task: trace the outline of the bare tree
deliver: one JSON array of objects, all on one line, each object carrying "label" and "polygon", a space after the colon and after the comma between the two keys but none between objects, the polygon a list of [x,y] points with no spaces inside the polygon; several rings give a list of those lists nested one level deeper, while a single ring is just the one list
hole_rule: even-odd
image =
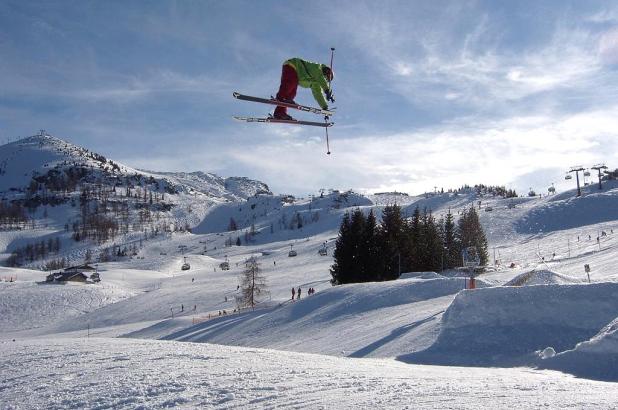
[{"label": "bare tree", "polygon": [[267,297],[269,293],[266,289],[267,287],[265,277],[261,275],[259,265],[260,265],[255,257],[250,257],[245,263],[245,269],[240,276],[240,294],[236,297],[236,301],[239,308],[245,308],[249,307],[253,308]]}]

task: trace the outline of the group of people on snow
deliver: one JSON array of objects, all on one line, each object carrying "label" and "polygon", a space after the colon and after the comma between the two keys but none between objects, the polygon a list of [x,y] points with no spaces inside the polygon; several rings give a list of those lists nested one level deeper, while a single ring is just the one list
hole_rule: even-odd
[{"label": "group of people on snow", "polygon": [[[292,296],[291,300],[300,299],[301,297],[302,290],[300,286],[299,286],[297,290],[293,287],[291,291],[292,292]],[[311,287],[310,287],[307,292],[308,295],[311,295],[315,293],[315,289]]]}]

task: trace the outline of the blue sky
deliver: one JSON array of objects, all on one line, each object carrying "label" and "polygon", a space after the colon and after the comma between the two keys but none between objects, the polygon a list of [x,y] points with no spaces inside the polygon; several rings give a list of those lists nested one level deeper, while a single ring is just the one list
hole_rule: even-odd
[{"label": "blue sky", "polygon": [[[598,1],[266,1],[1,1],[0,6],[0,141],[31,135],[40,129],[135,167],[165,171],[205,171],[227,176],[247,176],[267,182],[275,192],[302,194],[329,187],[373,192],[392,189],[412,193],[476,183],[505,184],[524,193],[531,187],[543,193],[552,182],[565,189],[564,172],[572,165],[591,166],[601,161],[616,169],[618,162],[618,2]],[[330,133],[332,156],[325,155],[324,130],[305,127],[237,123],[232,115],[266,116],[270,107],[232,99],[233,90],[262,97],[277,93],[282,61],[295,56],[328,63],[331,47],[336,47],[334,87],[337,111]],[[299,89],[298,102],[316,105],[307,89]],[[311,114],[292,113],[298,118],[315,119]]]}]

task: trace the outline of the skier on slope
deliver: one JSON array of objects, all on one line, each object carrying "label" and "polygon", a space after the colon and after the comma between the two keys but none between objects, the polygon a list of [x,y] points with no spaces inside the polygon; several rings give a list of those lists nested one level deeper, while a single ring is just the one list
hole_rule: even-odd
[{"label": "skier on slope", "polygon": [[[304,88],[310,88],[315,99],[322,109],[328,109],[327,101],[335,102],[332,91],[329,86],[334,77],[333,71],[326,65],[307,61],[300,58],[293,58],[284,62],[282,69],[282,74],[280,87],[276,96],[276,100],[288,103],[296,104],[294,100],[299,85]],[[277,119],[288,120],[294,120],[291,116],[287,114],[287,107],[277,107],[274,112],[273,117]]]}]

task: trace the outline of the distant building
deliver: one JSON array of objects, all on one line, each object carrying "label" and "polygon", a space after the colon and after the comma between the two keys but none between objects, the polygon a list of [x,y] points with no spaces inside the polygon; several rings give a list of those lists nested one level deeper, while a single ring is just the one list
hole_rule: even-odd
[{"label": "distant building", "polygon": [[85,265],[81,265],[69,267],[64,269],[64,272],[83,272],[88,271],[93,272],[97,270],[97,269],[87,264],[83,264]]},{"label": "distant building", "polygon": [[46,282],[76,282],[85,283],[88,278],[84,273],[80,272],[68,272],[60,272],[49,274],[46,278]]},{"label": "distant building", "polygon": [[90,276],[90,282],[100,282],[100,277],[98,273],[96,268],[86,264],[82,265],[74,266],[65,269],[61,272],[57,272],[49,274],[46,278],[46,282],[51,283],[60,283],[71,282],[86,283],[89,279],[88,275],[83,272],[93,272]]}]

